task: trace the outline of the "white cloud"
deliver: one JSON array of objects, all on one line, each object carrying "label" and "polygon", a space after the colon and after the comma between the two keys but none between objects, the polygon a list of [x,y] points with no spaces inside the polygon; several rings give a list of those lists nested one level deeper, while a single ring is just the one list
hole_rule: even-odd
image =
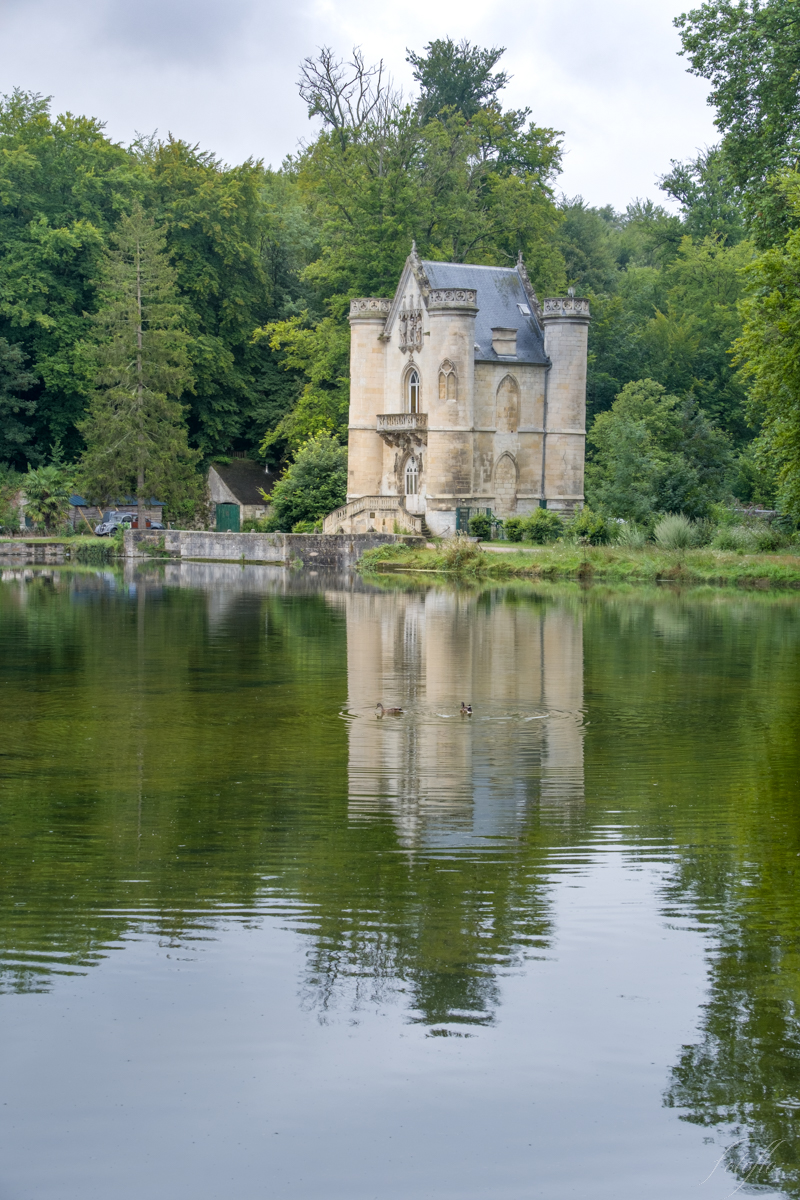
[{"label": "white cloud", "polygon": [[3,0],[0,9],[0,86],[4,92],[16,86],[53,95],[55,109],[87,113],[106,121],[110,136],[127,143],[137,131],[168,130],[232,162],[259,156],[276,166],[310,130],[295,84],[299,61],[325,43],[346,54],[354,43],[362,45],[369,60],[383,57],[405,91],[412,90],[411,72],[404,60],[406,45],[418,50],[432,38],[443,36],[508,47],[502,64],[514,77],[504,96],[507,104],[530,107],[536,122],[565,132],[565,169],[559,186],[568,194],[582,193],[589,202],[623,207],[634,196],[660,196],[655,181],[673,158],[685,158],[716,138],[704,83],[686,74],[672,20],[685,6],[680,0],[585,0],[579,5],[553,5],[550,0],[532,0],[514,7],[505,3],[408,0],[395,6],[364,5],[356,0],[303,0],[291,7],[266,0],[43,0]]}]

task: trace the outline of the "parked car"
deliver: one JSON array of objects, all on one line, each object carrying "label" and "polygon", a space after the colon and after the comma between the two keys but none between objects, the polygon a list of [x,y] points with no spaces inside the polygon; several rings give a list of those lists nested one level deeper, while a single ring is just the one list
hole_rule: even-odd
[{"label": "parked car", "polygon": [[[146,529],[163,530],[165,529],[165,525],[161,522],[157,520],[153,520],[146,518]],[[131,528],[138,529],[138,521],[133,513],[133,519],[130,525]]]},{"label": "parked car", "polygon": [[[130,528],[138,529],[138,523],[137,514],[133,512],[122,512],[112,511],[104,514],[103,522],[96,526],[95,531],[96,536],[112,536],[120,529]],[[146,528],[150,529],[161,530],[165,529],[164,524],[157,520],[146,519]]]},{"label": "parked car", "polygon": [[116,533],[118,529],[129,525],[133,518],[133,514],[128,512],[122,513],[113,510],[104,514],[103,521],[95,527],[95,534],[100,537],[107,536],[111,536]]}]

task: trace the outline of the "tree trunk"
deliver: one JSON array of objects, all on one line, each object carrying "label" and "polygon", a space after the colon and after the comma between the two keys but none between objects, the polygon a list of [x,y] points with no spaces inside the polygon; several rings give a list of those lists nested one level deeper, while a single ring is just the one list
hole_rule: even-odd
[{"label": "tree trunk", "polygon": [[144,444],[142,403],[143,399],[142,324],[141,260],[140,253],[140,246],[137,241],[136,256],[136,275],[138,319],[137,326],[137,411],[139,428],[137,434],[138,448],[137,493],[137,526],[140,531],[146,529],[145,507],[146,503],[144,469]]}]

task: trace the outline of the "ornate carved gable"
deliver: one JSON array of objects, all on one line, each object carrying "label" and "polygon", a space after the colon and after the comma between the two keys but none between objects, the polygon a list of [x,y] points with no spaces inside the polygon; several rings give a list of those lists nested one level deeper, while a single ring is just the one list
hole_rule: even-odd
[{"label": "ornate carved gable", "polygon": [[397,325],[400,349],[405,353],[421,349],[423,334],[423,312],[431,292],[431,287],[416,251],[416,247],[414,242],[411,253],[407,259],[385,323],[383,336],[390,339]]}]

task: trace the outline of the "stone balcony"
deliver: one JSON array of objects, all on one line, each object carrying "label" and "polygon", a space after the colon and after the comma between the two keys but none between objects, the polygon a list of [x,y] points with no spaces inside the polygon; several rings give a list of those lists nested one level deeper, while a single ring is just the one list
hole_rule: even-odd
[{"label": "stone balcony", "polygon": [[378,414],[376,428],[379,435],[390,445],[404,446],[409,447],[427,444],[428,418],[426,413],[396,413],[392,414]]}]

